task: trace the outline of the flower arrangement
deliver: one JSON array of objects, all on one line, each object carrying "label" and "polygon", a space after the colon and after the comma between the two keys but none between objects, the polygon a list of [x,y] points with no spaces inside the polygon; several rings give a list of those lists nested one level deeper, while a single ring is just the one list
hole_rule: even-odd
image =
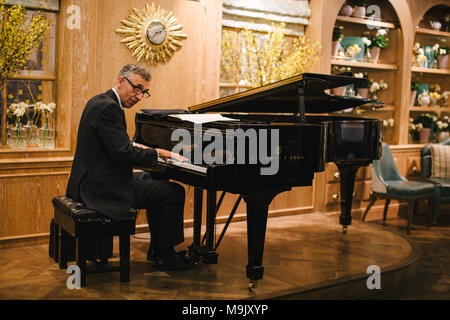
[{"label": "flower arrangement", "polygon": [[2,17],[2,23],[0,23],[0,90],[6,79],[10,78],[18,72],[18,71],[26,62],[33,49],[39,47],[50,25],[46,22],[45,16],[38,14],[33,15],[29,21],[28,20],[25,7],[20,5],[4,6],[4,0],[0,0],[0,17]]},{"label": "flower arrangement", "polygon": [[370,85],[369,90],[372,95],[373,100],[374,99],[377,99],[377,95],[378,91],[387,89],[388,88],[388,84],[382,79],[379,80],[379,82],[375,81],[372,79],[370,79]]},{"label": "flower arrangement", "polygon": [[347,55],[351,56],[352,60],[355,60],[356,55],[361,52],[362,49],[360,48],[358,44],[353,44],[347,48],[346,53]]},{"label": "flower arrangement", "polygon": [[391,118],[387,120],[383,120],[383,126],[384,128],[389,127],[393,127],[394,125],[394,120],[395,119]]},{"label": "flower arrangement", "polygon": [[262,38],[260,34],[246,29],[238,35],[235,31],[227,30],[223,32],[222,42],[221,73],[229,75],[228,77],[239,83],[243,83],[249,86],[254,87],[260,86],[306,72],[319,59],[321,46],[319,42],[313,42],[308,38],[302,36],[294,39],[291,46],[285,38],[284,29],[285,23],[273,27],[266,37]]},{"label": "flower arrangement", "polygon": [[435,132],[448,132],[450,127],[450,120],[448,116],[445,116],[441,119],[439,119],[436,121],[434,129],[435,129]]},{"label": "flower arrangement", "polygon": [[413,52],[415,57],[414,64],[414,66],[422,67],[424,62],[427,61],[427,57],[425,55],[424,49],[420,47],[420,43],[418,42],[416,42],[413,48]]},{"label": "flower arrangement", "polygon": [[15,117],[15,127],[16,127],[20,126],[22,119],[22,118],[27,112],[28,106],[29,105],[23,102],[18,102],[20,103],[15,103],[11,104],[8,108],[8,112],[10,116],[11,117]]},{"label": "flower arrangement", "polygon": [[426,114],[421,114],[414,122],[416,125],[416,129],[419,131],[424,128],[432,128],[434,127],[434,123],[437,121],[437,117],[435,115],[428,113],[424,113]]},{"label": "flower arrangement", "polygon": [[389,38],[387,37],[388,33],[388,29],[384,29],[380,28],[381,29],[378,29],[375,35],[371,37],[370,42],[371,42],[369,46],[367,47],[371,48],[375,47],[384,48],[389,47]]},{"label": "flower arrangement", "polygon": [[56,104],[54,103],[45,104],[41,102],[37,102],[36,105],[36,107],[38,111],[44,117],[44,121],[43,128],[47,129],[50,115],[51,114],[53,113],[56,107]]},{"label": "flower arrangement", "polygon": [[344,27],[342,26],[335,26],[333,30],[332,41],[341,42],[344,36],[343,33]]}]

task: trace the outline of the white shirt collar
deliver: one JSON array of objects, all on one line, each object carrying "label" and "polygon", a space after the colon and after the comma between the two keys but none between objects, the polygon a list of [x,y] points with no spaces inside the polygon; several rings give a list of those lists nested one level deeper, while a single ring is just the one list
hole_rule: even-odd
[{"label": "white shirt collar", "polygon": [[117,98],[119,102],[119,106],[123,109],[123,108],[120,97],[119,96],[116,90],[114,89],[116,88],[112,88],[113,91],[117,97]]}]

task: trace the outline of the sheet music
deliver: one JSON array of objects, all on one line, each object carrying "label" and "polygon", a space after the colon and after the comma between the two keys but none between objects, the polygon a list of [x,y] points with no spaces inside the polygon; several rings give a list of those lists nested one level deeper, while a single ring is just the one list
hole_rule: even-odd
[{"label": "sheet music", "polygon": [[206,174],[208,168],[200,166],[185,162],[182,162],[171,159],[169,159],[166,161],[165,161],[161,158],[158,157],[158,162],[164,163],[168,163],[172,165],[184,168],[198,172],[200,172]]},{"label": "sheet music", "polygon": [[174,117],[184,121],[188,121],[193,123],[200,124],[217,121],[239,121],[238,119],[234,119],[222,116],[221,114],[176,114],[172,115],[169,115],[170,117]]}]

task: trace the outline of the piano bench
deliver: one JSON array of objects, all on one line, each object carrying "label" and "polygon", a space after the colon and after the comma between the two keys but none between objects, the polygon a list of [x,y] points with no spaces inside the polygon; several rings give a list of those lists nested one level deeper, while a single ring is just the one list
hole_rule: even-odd
[{"label": "piano bench", "polygon": [[[59,265],[60,269],[66,269],[68,261],[76,261],[76,265],[80,268],[80,287],[86,286],[86,260],[92,260],[100,269],[95,272],[101,272],[120,271],[120,282],[129,282],[130,258],[130,235],[135,234],[135,223],[137,212],[135,209],[131,209],[124,219],[118,220],[113,219],[103,214],[87,208],[81,203],[77,202],[66,196],[60,196],[52,199],[54,210],[54,217],[51,224],[49,254]],[[119,236],[120,262],[120,268],[115,268],[111,267],[107,268],[108,258],[112,257],[113,245],[113,236]],[[100,258],[100,262],[96,260]]]}]

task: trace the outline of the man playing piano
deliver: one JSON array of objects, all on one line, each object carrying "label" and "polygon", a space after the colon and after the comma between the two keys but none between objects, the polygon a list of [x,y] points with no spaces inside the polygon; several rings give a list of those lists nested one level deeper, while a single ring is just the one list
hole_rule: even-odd
[{"label": "man playing piano", "polygon": [[164,180],[155,180],[146,172],[133,172],[133,166],[156,166],[159,158],[166,160],[170,158],[180,161],[188,160],[183,157],[168,150],[151,148],[131,142],[127,133],[124,108],[131,108],[142,99],[150,96],[148,89],[151,76],[147,69],[134,65],[125,65],[118,75],[115,87],[89,100],[82,114],[78,129],[77,144],[66,194],[73,199],[81,202],[88,207],[115,219],[123,218],[131,207],[138,209],[147,209],[147,216],[151,239],[147,260],[155,261],[157,266],[165,270],[182,270],[188,267],[182,254],[175,252],[174,247],[184,241],[183,218],[185,195],[184,188],[178,184]]}]

